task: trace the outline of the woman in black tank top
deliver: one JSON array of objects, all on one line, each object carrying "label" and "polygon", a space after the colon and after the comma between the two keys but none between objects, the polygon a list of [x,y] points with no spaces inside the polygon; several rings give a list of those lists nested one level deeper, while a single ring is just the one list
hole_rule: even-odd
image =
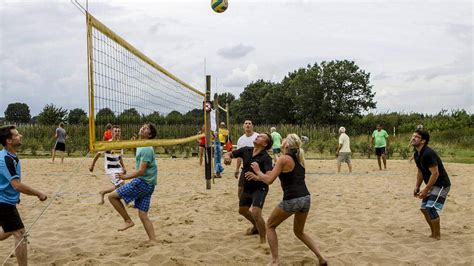
[{"label": "woman in black tank top", "polygon": [[304,227],[310,207],[310,194],[305,183],[305,177],[304,158],[301,139],[295,134],[289,134],[283,141],[281,145],[281,149],[283,156],[278,159],[272,171],[268,174],[264,174],[256,163],[252,163],[252,167],[256,175],[250,171],[246,173],[246,178],[250,180],[256,180],[264,182],[269,185],[273,183],[276,178],[279,177],[284,194],[282,202],[275,207],[267,221],[267,237],[272,256],[271,265],[279,265],[278,243],[276,231],[276,227],[281,223],[294,214],[294,233],[318,258],[320,265],[327,265],[327,261],[322,255],[316,244],[310,236],[304,232]]}]

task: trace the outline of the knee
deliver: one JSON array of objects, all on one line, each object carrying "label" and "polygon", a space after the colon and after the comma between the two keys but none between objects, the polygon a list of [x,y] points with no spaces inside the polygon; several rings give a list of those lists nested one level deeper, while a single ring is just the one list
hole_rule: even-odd
[{"label": "knee", "polygon": [[302,239],[303,235],[304,237],[304,232],[301,230],[294,228],[293,229],[294,234],[298,239]]},{"label": "knee", "polygon": [[438,212],[437,212],[436,208],[432,207],[428,207],[427,206],[426,211],[428,214],[431,220],[435,220],[435,219],[439,218]]},{"label": "knee", "polygon": [[148,213],[143,211],[139,211],[139,217],[141,221],[145,221],[149,220]]},{"label": "knee", "polygon": [[270,220],[269,219],[266,223],[266,229],[269,230],[275,230],[277,226],[277,225]]},{"label": "knee", "polygon": [[251,213],[254,218],[257,218],[261,216],[261,209],[257,208],[252,208],[252,209]]},{"label": "knee", "polygon": [[110,201],[114,201],[112,200],[118,199],[118,195],[115,194],[117,193],[111,192],[113,193],[109,193],[107,196],[109,200]]}]

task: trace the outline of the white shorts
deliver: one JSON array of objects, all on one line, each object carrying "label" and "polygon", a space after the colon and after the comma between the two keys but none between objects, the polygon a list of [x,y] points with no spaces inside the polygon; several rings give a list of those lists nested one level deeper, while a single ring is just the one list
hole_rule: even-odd
[{"label": "white shorts", "polygon": [[107,175],[109,176],[111,183],[115,185],[117,187],[121,185],[125,181],[121,179],[118,176],[119,173],[108,173]]}]

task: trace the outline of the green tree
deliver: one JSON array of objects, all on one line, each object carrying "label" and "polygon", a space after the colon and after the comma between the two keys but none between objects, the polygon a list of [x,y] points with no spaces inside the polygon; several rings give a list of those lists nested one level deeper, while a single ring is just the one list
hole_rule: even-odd
[{"label": "green tree", "polygon": [[123,111],[117,118],[119,122],[117,123],[122,124],[137,124],[141,123],[141,116],[138,111],[134,108],[130,108]]},{"label": "green tree", "polygon": [[352,61],[344,60],[338,61],[322,62],[321,67],[321,85],[324,97],[321,111],[325,110],[325,120],[328,125],[335,125],[340,122],[350,122],[354,116],[360,116],[362,112],[376,107],[376,102],[373,101],[375,94],[372,90],[372,85],[370,85],[370,74],[361,69]]},{"label": "green tree", "polygon": [[282,81],[282,89],[285,91],[284,96],[286,97],[285,106],[287,106],[288,112],[294,119],[297,124],[308,123],[333,126],[342,123],[346,124],[351,122],[354,117],[360,116],[363,112],[375,107],[375,103],[373,99],[376,94],[371,91],[372,87],[369,82],[370,74],[360,69],[353,61],[338,61],[322,62],[321,65],[315,64],[306,68],[301,68],[289,74]]},{"label": "green tree", "polygon": [[60,123],[60,122],[64,122],[66,121],[66,117],[68,113],[68,110],[61,107],[57,107],[53,104],[47,104],[43,109],[38,116],[37,121],[39,124],[50,125],[56,125]]},{"label": "green tree", "polygon": [[232,102],[231,107],[232,117],[234,117],[237,123],[242,122],[247,119],[251,119],[256,124],[266,122],[266,118],[262,116],[260,106],[262,100],[267,94],[271,92],[275,84],[269,81],[258,80],[253,82],[245,87],[243,92],[240,95],[240,99]]},{"label": "green tree", "polygon": [[16,102],[18,103],[10,103],[4,113],[6,121],[17,123],[26,123],[30,122],[31,116],[28,104]]},{"label": "green tree", "polygon": [[183,123],[186,124],[191,125],[202,126],[204,123],[204,112],[202,109],[198,109],[196,108],[186,113],[183,117]]},{"label": "green tree", "polygon": [[143,118],[144,122],[151,122],[155,124],[156,125],[161,125],[166,124],[166,119],[157,111],[154,112],[148,115]]},{"label": "green tree", "polygon": [[176,111],[171,111],[166,117],[167,124],[172,125],[183,124],[184,118],[182,114],[180,112]]},{"label": "green tree", "polygon": [[[217,94],[217,97],[219,105],[225,109],[227,107],[225,106],[230,106],[233,101],[235,101],[235,97],[233,94],[226,92],[227,93]],[[219,110],[219,121],[222,122],[222,121],[226,122],[226,112]]]},{"label": "green tree", "polygon": [[104,125],[108,123],[115,123],[116,118],[114,112],[109,108],[103,108],[98,111],[95,118],[95,122],[98,124],[104,124]]},{"label": "green tree", "polygon": [[67,120],[69,124],[83,124],[87,123],[87,113],[83,110],[79,108],[75,108],[77,109],[70,110],[68,116]]},{"label": "green tree", "polygon": [[294,110],[294,102],[288,97],[286,88],[280,84],[276,84],[265,96],[261,101],[260,107],[260,111],[265,120],[265,123],[270,124],[292,124],[296,122],[293,114],[290,110]]}]

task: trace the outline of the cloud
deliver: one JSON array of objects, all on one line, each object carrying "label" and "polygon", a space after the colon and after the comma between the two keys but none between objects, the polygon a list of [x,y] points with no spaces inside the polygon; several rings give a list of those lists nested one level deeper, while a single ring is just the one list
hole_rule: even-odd
[{"label": "cloud", "polygon": [[446,33],[450,35],[454,36],[454,38],[458,40],[462,43],[470,47],[472,47],[472,39],[473,35],[472,35],[474,28],[473,30],[473,25],[461,24],[448,23],[446,27]]},{"label": "cloud", "polygon": [[225,86],[230,87],[240,87],[242,88],[249,84],[252,80],[257,79],[258,70],[258,66],[254,64],[249,64],[245,70],[243,70],[239,68],[234,68],[229,76],[225,78],[224,83]]},{"label": "cloud", "polygon": [[237,59],[245,56],[256,48],[240,43],[237,45],[220,49],[217,53],[221,56],[227,59]]}]

